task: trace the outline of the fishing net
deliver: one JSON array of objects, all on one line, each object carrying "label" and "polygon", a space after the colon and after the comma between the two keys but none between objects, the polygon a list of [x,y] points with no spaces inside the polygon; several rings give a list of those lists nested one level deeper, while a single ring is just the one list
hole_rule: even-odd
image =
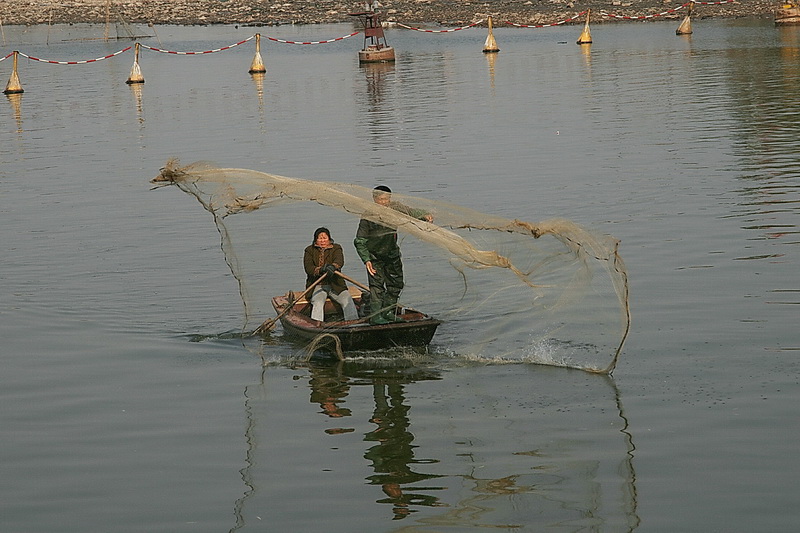
[{"label": "fishing net", "polygon": [[347,262],[342,272],[366,285],[366,273],[351,243],[360,218],[398,229],[406,282],[399,302],[443,321],[430,348],[451,356],[488,362],[525,361],[581,368],[597,372],[611,373],[616,364],[630,326],[627,274],[615,238],[590,231],[568,220],[555,219],[534,223],[499,217],[451,204],[393,193],[392,200],[433,216],[431,223],[373,202],[372,189],[350,184],[295,179],[246,169],[220,168],[204,161],[181,167],[177,160],[170,160],[153,182],[160,185],[174,185],[195,197],[212,216],[219,232],[226,261],[238,282],[245,313],[244,331],[275,315],[270,299],[289,290],[303,291],[305,276],[302,266],[303,249],[311,243],[314,227],[330,227],[333,239],[344,247]]}]

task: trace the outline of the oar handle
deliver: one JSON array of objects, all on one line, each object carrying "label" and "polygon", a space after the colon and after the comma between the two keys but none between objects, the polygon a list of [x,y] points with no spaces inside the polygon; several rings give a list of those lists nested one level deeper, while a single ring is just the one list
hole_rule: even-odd
[{"label": "oar handle", "polygon": [[344,274],[340,271],[336,269],[335,273],[344,279],[364,290],[369,291],[369,287],[368,287]]}]

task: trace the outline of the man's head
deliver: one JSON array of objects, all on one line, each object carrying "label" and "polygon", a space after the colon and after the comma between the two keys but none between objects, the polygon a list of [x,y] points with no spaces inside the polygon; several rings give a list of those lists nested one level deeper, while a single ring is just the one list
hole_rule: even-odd
[{"label": "man's head", "polygon": [[391,189],[384,185],[379,185],[373,189],[373,198],[374,202],[380,205],[385,206],[389,206],[391,199]]}]

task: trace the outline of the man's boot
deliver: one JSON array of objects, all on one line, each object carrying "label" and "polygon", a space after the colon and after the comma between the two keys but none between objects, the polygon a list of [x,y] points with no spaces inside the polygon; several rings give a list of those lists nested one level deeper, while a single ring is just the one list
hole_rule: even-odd
[{"label": "man's boot", "polygon": [[403,320],[397,316],[397,300],[392,298],[388,298],[384,300],[384,310],[382,314],[383,318],[390,322],[402,322]]},{"label": "man's boot", "polygon": [[381,310],[380,302],[371,301],[368,311],[369,321],[370,325],[383,325],[388,324],[392,322],[386,318]]}]

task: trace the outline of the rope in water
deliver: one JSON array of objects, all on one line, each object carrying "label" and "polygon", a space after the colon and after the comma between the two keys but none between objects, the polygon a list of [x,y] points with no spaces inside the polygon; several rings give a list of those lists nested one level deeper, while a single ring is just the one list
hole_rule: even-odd
[{"label": "rope in water", "polygon": [[[672,14],[693,4],[702,5],[718,5],[734,3],[735,0],[704,1],[692,0],[674,8],[660,13],[638,16],[622,15],[601,11],[600,16],[624,20],[645,20],[664,16]],[[259,34],[255,34],[243,40],[220,48],[201,51],[179,51],[162,49],[144,44],[140,44],[141,48],[161,53],[176,55],[203,55],[215,53],[231,49],[253,40]],[[115,57],[131,49],[130,46],[115,52],[101,57],[84,60],[62,61],[38,58],[21,52],[16,52],[21,56],[33,61],[50,64],[69,65],[76,65],[92,63]],[[296,41],[267,36],[264,38],[277,43],[299,45],[314,45],[335,43],[355,36],[363,32],[357,31],[346,35],[330,39],[317,41]],[[472,28],[484,23],[485,18],[468,25],[454,28],[439,30],[426,29],[410,26],[397,22],[392,23],[398,26],[410,30],[428,33],[449,33]],[[583,11],[569,18],[552,23],[531,25],[504,21],[508,25],[521,28],[545,28],[563,25],[573,21],[586,14],[588,11]],[[0,58],[1,62],[13,56],[15,52],[11,52]]]},{"label": "rope in water", "polygon": [[215,49],[202,51],[177,51],[165,50],[139,43],[141,47],[150,50],[157,52],[178,55],[201,55],[215,53],[231,49],[247,42],[255,38],[255,34],[246,39],[230,45]]},{"label": "rope in water", "polygon": [[325,44],[340,41],[352,37],[362,32],[358,31],[344,36],[326,40],[320,41],[305,41],[305,42],[285,40],[267,36],[266,38],[271,41],[285,44],[304,45],[310,45]]},{"label": "rope in water", "polygon": [[476,26],[480,24],[486,20],[483,19],[468,25],[460,27],[442,30],[437,30],[423,29],[406,25],[398,22],[393,23],[400,27],[411,30],[420,32],[433,33],[448,33],[458,31]]},{"label": "rope in water", "polygon": [[[22,52],[18,52],[20,56],[22,56],[30,60],[49,64],[72,65],[84,64],[96,62],[111,58],[123,53],[132,48],[131,46],[108,55],[101,57],[92,59],[76,61],[60,61],[43,59],[28,55]],[[5,59],[14,54],[12,53],[2,59]]]}]

